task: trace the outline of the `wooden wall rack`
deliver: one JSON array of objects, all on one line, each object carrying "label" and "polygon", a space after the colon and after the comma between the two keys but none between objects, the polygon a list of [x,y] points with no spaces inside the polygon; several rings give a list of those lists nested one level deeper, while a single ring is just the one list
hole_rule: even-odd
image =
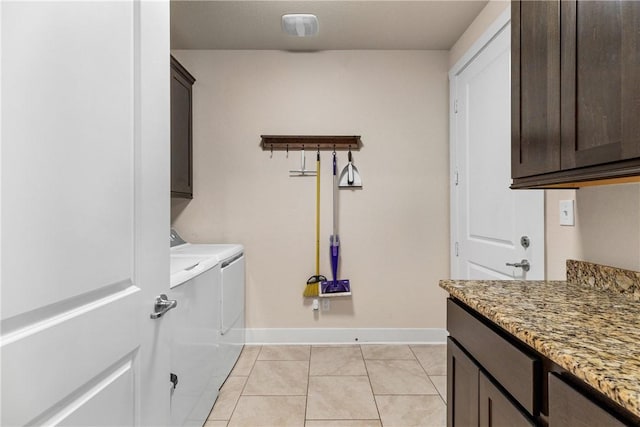
[{"label": "wooden wall rack", "polygon": [[319,136],[309,135],[261,135],[261,146],[263,150],[269,151],[300,150],[303,148],[310,151],[317,150],[359,150],[362,144],[360,136],[331,136],[323,135]]}]

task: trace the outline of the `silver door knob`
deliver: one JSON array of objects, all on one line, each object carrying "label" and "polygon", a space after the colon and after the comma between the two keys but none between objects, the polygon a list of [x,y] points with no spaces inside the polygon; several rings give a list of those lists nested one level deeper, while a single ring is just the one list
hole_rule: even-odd
[{"label": "silver door knob", "polygon": [[506,266],[510,266],[518,268],[522,268],[524,272],[528,272],[530,269],[530,264],[527,259],[523,259],[521,262],[517,263],[506,263]]},{"label": "silver door knob", "polygon": [[169,300],[166,294],[162,294],[156,298],[154,308],[154,312],[150,314],[150,319],[157,319],[161,317],[170,310],[177,306],[177,300]]}]

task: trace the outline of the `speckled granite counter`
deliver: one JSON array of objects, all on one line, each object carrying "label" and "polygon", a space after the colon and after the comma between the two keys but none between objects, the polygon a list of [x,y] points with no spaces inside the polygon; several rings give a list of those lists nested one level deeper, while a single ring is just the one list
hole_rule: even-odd
[{"label": "speckled granite counter", "polygon": [[519,339],[607,396],[634,414],[640,416],[640,303],[634,297],[634,288],[625,286],[625,290],[615,290],[605,286],[597,287],[578,279],[589,280],[577,272],[589,271],[589,265],[568,265],[568,281],[465,281],[441,280],[440,286],[456,298],[475,310]]}]

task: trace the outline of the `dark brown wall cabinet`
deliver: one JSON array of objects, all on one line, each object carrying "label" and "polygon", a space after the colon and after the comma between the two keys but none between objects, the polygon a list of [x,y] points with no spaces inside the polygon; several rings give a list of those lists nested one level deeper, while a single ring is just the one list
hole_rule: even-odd
[{"label": "dark brown wall cabinet", "polygon": [[533,426],[556,427],[572,427],[640,425],[640,419],[613,402],[608,398],[511,335],[473,310],[454,299],[448,299],[447,304],[447,327],[450,335],[447,341],[447,427],[528,427]]},{"label": "dark brown wall cabinet", "polygon": [[576,183],[592,181],[623,182],[640,180],[640,60],[640,2],[636,1],[535,1],[513,1],[512,7],[512,188],[557,187],[577,187]]},{"label": "dark brown wall cabinet", "polygon": [[171,197],[192,199],[193,195],[192,130],[192,86],[196,79],[171,55],[171,175]]}]

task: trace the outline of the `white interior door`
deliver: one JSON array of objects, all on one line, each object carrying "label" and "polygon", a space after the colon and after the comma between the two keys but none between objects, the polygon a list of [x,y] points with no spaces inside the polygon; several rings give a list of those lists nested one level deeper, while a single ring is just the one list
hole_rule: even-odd
[{"label": "white interior door", "polygon": [[[454,177],[452,188],[452,277],[460,279],[487,279],[491,280],[526,279],[533,280],[544,279],[544,190],[510,190],[510,62],[510,26],[507,22],[472,59],[452,75],[452,93],[454,101],[452,119],[452,162]],[[530,264],[530,269],[505,265],[509,263],[522,263],[523,259]],[[525,236],[530,246],[520,240]]]},{"label": "white interior door", "polygon": [[150,318],[155,296],[168,288],[169,249],[166,236],[169,224],[169,13],[168,2],[138,2],[132,0],[113,2],[0,2],[1,36],[1,227],[2,237],[1,260],[1,426],[34,425],[166,425],[169,408],[169,357],[164,335],[170,315],[155,321]]}]

